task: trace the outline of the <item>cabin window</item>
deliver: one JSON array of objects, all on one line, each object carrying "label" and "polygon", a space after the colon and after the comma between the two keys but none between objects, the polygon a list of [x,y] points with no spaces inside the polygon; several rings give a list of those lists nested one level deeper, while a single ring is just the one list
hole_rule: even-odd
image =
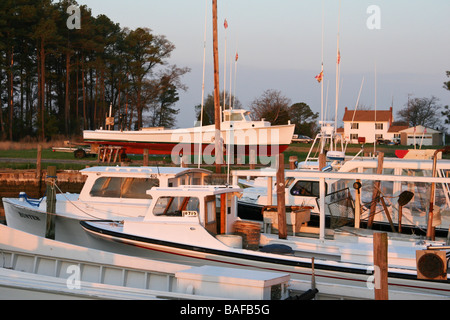
[{"label": "cabin window", "polygon": [[288,177],[285,181],[285,188],[289,188],[295,180],[296,179],[292,177]]},{"label": "cabin window", "polygon": [[206,209],[205,216],[205,229],[214,235],[218,233],[217,226],[217,219],[218,213],[220,216],[220,198],[215,198],[217,197],[212,195],[205,198],[205,211]]},{"label": "cabin window", "polygon": [[152,187],[159,186],[159,179],[141,178],[132,178],[110,177],[101,177],[96,180],[89,194],[93,197],[124,198],[137,199],[151,199],[150,195],[146,194],[146,191],[152,188]]},{"label": "cabin window", "polygon": [[183,217],[181,216],[197,217],[199,210],[199,199],[196,197],[160,197],[157,201],[153,210],[153,214],[156,216],[162,216]]},{"label": "cabin window", "polygon": [[242,118],[242,114],[238,113],[232,113],[231,116],[231,121],[240,121],[244,120]]},{"label": "cabin window", "polygon": [[302,196],[319,197],[320,195],[319,182],[313,181],[297,181],[290,191],[291,195],[298,196]]}]

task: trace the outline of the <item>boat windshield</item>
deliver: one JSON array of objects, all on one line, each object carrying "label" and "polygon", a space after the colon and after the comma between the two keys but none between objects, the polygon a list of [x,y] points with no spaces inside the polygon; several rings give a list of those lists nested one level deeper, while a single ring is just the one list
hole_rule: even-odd
[{"label": "boat windshield", "polygon": [[99,177],[95,182],[89,194],[93,197],[125,198],[136,199],[151,199],[151,196],[145,192],[153,187],[159,186],[159,179],[143,178],[133,178],[111,177]]},{"label": "boat windshield", "polygon": [[320,195],[319,182],[315,181],[304,181],[300,180],[295,183],[295,184],[291,189],[290,191],[291,195],[296,196],[302,196],[319,197]]},{"label": "boat windshield", "polygon": [[168,196],[166,197],[159,197],[153,209],[153,214],[156,216],[176,216],[174,217],[190,216],[188,217],[198,216],[199,208],[199,199],[196,197],[173,197]]}]

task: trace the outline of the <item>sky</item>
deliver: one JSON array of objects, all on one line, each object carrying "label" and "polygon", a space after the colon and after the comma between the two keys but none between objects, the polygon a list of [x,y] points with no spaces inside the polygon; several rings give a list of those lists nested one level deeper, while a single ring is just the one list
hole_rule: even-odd
[{"label": "sky", "polygon": [[[450,105],[450,92],[443,88],[443,82],[448,81],[445,72],[450,70],[450,0],[266,0],[218,0],[219,52],[219,74],[221,90],[230,88],[230,77],[232,92],[246,109],[267,90],[278,90],[294,103],[305,102],[316,112],[322,113],[324,119],[334,121],[336,108],[336,64],[338,38],[340,55],[339,97],[337,117],[339,126],[346,106],[353,110],[358,103],[367,109],[386,110],[393,106],[394,121],[398,119],[397,112],[405,107],[409,97],[438,97],[442,106]],[[213,93],[212,0],[77,0],[78,4],[90,7],[94,16],[104,14],[122,27],[133,29],[143,27],[151,29],[154,34],[163,35],[176,46],[169,60],[170,64],[190,68],[191,72],[183,77],[182,81],[189,89],[180,92],[180,101],[176,104],[180,110],[177,127],[191,127],[194,123],[194,106],[201,103],[202,91],[204,43],[206,43],[205,95]],[[321,85],[315,80],[324,62],[323,103],[321,97]],[[225,18],[229,24],[226,30],[223,25]],[[237,63],[233,62],[237,51],[239,55]]]}]

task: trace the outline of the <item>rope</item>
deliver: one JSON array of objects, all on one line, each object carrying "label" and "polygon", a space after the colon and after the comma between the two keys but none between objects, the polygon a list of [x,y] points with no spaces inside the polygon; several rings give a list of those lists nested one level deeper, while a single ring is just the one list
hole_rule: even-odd
[{"label": "rope", "polygon": [[[55,182],[54,184],[55,186],[59,192],[63,195],[66,200],[70,203],[77,209],[84,214],[95,219],[100,220],[104,220],[104,218],[101,218],[93,215],[87,212],[74,203],[74,202],[67,197],[66,198],[65,192],[64,194]],[[125,214],[123,213],[118,213],[112,212],[113,214],[128,217],[133,217],[135,216]],[[96,209],[96,211],[107,213],[112,213],[107,211],[105,211],[107,210]],[[89,206],[88,204],[81,202],[82,203],[87,206]]]}]

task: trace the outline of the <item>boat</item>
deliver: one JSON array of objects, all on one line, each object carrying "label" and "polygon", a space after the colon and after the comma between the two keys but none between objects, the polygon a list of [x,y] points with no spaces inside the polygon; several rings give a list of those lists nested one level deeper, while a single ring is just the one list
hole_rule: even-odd
[{"label": "boat", "polygon": [[[285,274],[266,272],[250,273],[245,271],[237,276],[232,268],[206,267],[194,268],[188,265],[170,263],[117,254],[69,244],[29,234],[0,224],[0,249],[2,253],[2,263],[0,269],[0,299],[5,300],[39,300],[48,299],[131,300],[219,300],[227,299],[242,300],[246,299],[263,300],[286,299],[290,292],[288,288],[289,276]],[[273,286],[278,294],[271,294]],[[240,290],[231,290],[237,286]]]},{"label": "boat", "polygon": [[[421,234],[425,233],[427,223],[426,219],[430,201],[430,184],[419,182],[406,182],[402,177],[416,176],[433,177],[433,160],[384,158],[382,174],[398,176],[396,180],[381,182],[380,189],[396,228],[399,213],[398,198],[402,192],[407,191],[414,193],[414,198],[403,209],[403,219],[402,226],[403,232]],[[259,170],[243,171],[234,171],[236,178],[235,182],[244,185],[243,196],[239,201],[240,213],[243,218],[262,221],[262,212],[264,207],[276,205],[277,201],[275,183],[275,169],[265,168]],[[317,218],[320,210],[319,202],[319,170],[303,169],[285,170],[286,182],[285,202],[288,207],[303,205],[312,207],[311,211],[313,217]],[[446,235],[450,225],[450,192],[447,183],[436,183],[435,206],[439,208],[441,220],[436,232]],[[379,163],[377,158],[367,157],[358,157],[345,161],[328,172],[347,173],[376,173]],[[356,180],[327,180],[327,198],[336,195],[343,195],[342,199],[348,199],[349,211],[353,216],[355,196],[357,191],[353,186]],[[365,224],[370,212],[369,208],[373,202],[373,181],[361,181],[362,185],[360,192],[362,206],[366,209],[361,221]],[[392,229],[381,202],[379,202],[373,228],[381,230],[388,230]],[[450,160],[438,160],[436,164],[436,177],[447,177],[450,170]],[[318,172],[316,177],[307,177],[303,172],[307,170]],[[327,207],[327,218],[331,215]],[[352,223],[352,219],[348,219],[346,222]],[[255,178],[249,181],[247,177]]]},{"label": "boat", "polygon": [[[56,204],[54,212],[55,220],[55,239],[71,243],[71,238],[84,238],[85,234],[79,231],[79,221],[87,219],[134,219],[144,216],[147,209],[152,200],[145,192],[153,186],[170,187],[185,184],[204,184],[211,171],[199,168],[163,167],[138,167],[101,166],[87,168],[79,171],[82,175],[87,177],[80,193],[57,193],[55,199]],[[31,199],[22,191],[18,198],[3,198],[6,222],[9,227],[36,235],[45,236],[47,228],[47,196],[37,199]]]},{"label": "boat", "polygon": [[[96,150],[100,145],[115,146],[122,146],[127,154],[142,154],[144,149],[149,149],[151,154],[160,154],[173,155],[176,159],[180,154],[185,155],[199,154],[199,145],[204,156],[213,156],[215,147],[215,125],[195,127],[178,129],[152,128],[146,128],[136,131],[97,129],[99,130],[83,130],[83,136],[84,142],[91,145],[91,149]],[[262,120],[256,121],[251,120],[249,111],[241,109],[228,109],[223,111],[223,118],[220,135],[223,141],[224,151],[230,150],[234,154],[249,155],[252,149],[259,156],[270,156],[275,155],[286,150],[292,140],[295,124],[290,124],[273,126],[267,121]]]},{"label": "boat", "polygon": [[[240,194],[240,188],[229,186],[180,186],[175,188],[153,188],[147,192],[153,199],[144,218],[140,220],[106,221],[82,221],[81,225],[91,237],[92,245],[103,250],[115,250],[122,253],[164,261],[182,263],[195,266],[205,264],[212,266],[223,266],[235,268],[288,273],[291,277],[290,287],[294,289],[301,288],[305,291],[305,282],[310,285],[312,277],[319,293],[326,297],[356,299],[373,299],[374,293],[369,284],[373,278],[373,234],[369,231],[364,234],[345,231],[336,231],[326,237],[320,230],[319,237],[288,236],[284,239],[267,231],[262,224],[240,219],[237,214],[237,199]],[[431,241],[410,237],[402,238],[395,234],[389,238],[389,295],[394,299],[450,299],[450,284],[449,280],[431,281],[417,278],[416,259],[416,252],[430,248],[443,248],[441,240]]]}]

